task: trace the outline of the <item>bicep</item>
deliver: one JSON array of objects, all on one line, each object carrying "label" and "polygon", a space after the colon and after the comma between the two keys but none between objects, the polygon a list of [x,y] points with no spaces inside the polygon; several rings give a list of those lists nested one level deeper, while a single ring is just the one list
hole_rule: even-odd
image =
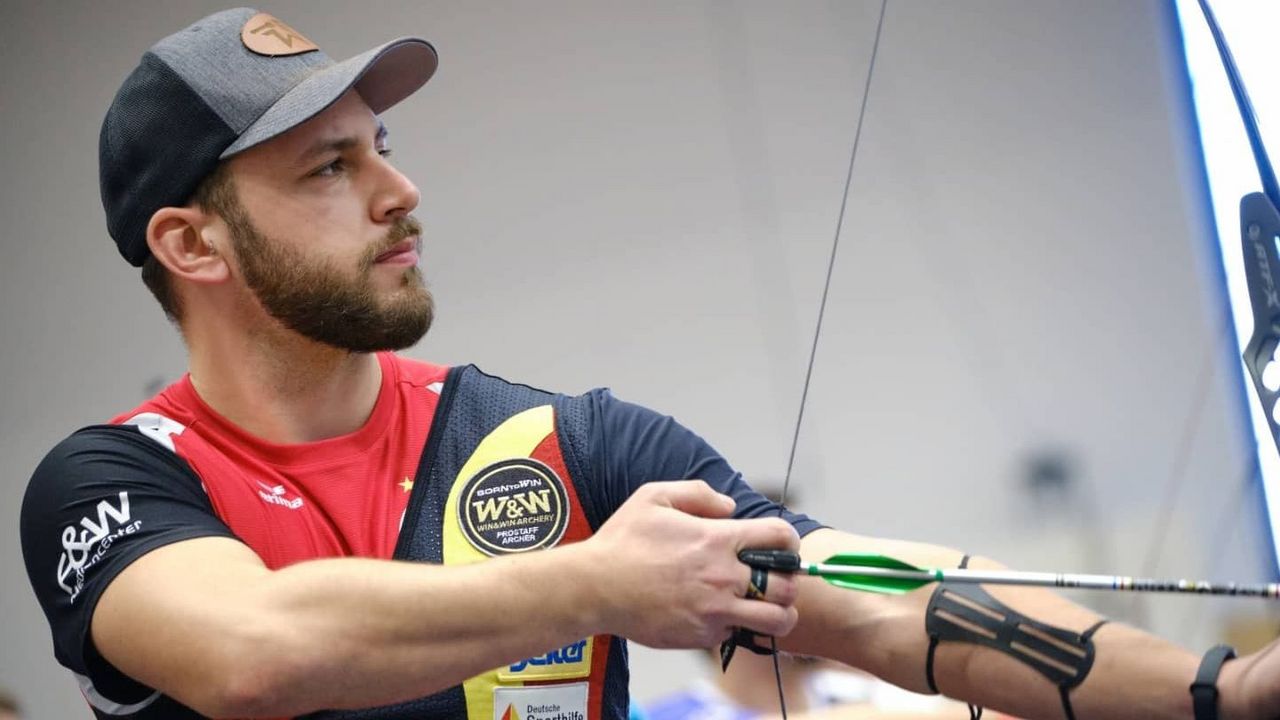
[{"label": "bicep", "polygon": [[[58,661],[81,677],[105,702],[129,704],[152,692],[105,660],[92,641],[90,628],[102,596],[118,577],[158,550],[203,538],[240,546],[230,529],[216,517],[196,473],[177,455],[127,426],[95,426],[78,431],[52,449],[34,472],[23,501],[20,524],[24,559],[31,584],[49,621]],[[150,629],[144,625],[136,631],[145,635]]]},{"label": "bicep", "polygon": [[642,485],[656,481],[685,480],[702,480],[718,492],[732,497],[736,504],[734,516],[738,518],[781,517],[791,523],[802,536],[813,531],[821,525],[804,515],[786,510],[751,487],[723,456],[704,439],[674,419],[644,407],[616,399],[606,391],[597,391],[593,395],[597,420],[593,433],[591,449],[598,476],[604,480],[607,495],[611,500],[610,513]]},{"label": "bicep", "polygon": [[144,555],[119,572],[102,593],[91,620],[91,637],[98,652],[112,665],[134,679],[190,704],[199,703],[198,694],[213,684],[210,679],[225,676],[225,666],[236,661],[235,653],[242,635],[254,632],[253,609],[247,590],[270,572],[252,550],[233,538],[203,537],[165,545]]}]

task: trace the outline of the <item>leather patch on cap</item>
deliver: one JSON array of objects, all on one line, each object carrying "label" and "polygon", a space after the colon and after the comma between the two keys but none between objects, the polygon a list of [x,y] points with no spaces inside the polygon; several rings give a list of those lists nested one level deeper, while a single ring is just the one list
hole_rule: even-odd
[{"label": "leather patch on cap", "polygon": [[244,45],[255,53],[271,57],[296,55],[317,50],[318,46],[283,22],[268,13],[259,13],[248,20],[242,29],[241,38]]}]

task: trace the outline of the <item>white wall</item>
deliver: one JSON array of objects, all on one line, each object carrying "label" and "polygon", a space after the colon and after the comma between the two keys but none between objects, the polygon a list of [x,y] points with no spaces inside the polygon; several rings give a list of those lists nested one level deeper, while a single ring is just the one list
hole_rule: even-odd
[{"label": "white wall", "polygon": [[[1256,495],[1243,490],[1249,462],[1237,381],[1204,216],[1205,203],[1170,12],[1161,2],[890,1],[877,54],[791,490],[799,505],[842,528],[951,543],[1019,566],[1259,579],[1267,574]],[[441,72],[423,91],[387,116],[398,161],[421,186],[428,247],[425,264],[440,306],[437,326],[411,354],[447,363],[475,362],[494,373],[569,392],[609,384],[621,395],[672,413],[708,437],[746,474],[775,489],[783,477],[872,49],[879,2],[507,2],[273,2],[264,6],[341,58],[399,34],[425,35],[442,53]],[[220,5],[157,1],[128,3],[8,3],[0,6],[0,97],[4,107],[0,254],[0,517],[10,530],[0,543],[0,683],[18,689],[35,717],[86,717],[73,683],[52,661],[47,628],[27,585],[17,543],[17,508],[29,474],[45,451],[65,433],[133,405],[149,386],[182,373],[182,347],[105,233],[96,187],[96,130],[117,85],[149,44]],[[1086,601],[1200,649],[1242,605],[1178,598],[1135,603],[1090,595]],[[1068,454],[1075,467],[1073,493],[1037,501],[1025,491],[1025,460],[1045,448]],[[694,660],[639,651],[636,688],[643,698],[683,681]]]}]

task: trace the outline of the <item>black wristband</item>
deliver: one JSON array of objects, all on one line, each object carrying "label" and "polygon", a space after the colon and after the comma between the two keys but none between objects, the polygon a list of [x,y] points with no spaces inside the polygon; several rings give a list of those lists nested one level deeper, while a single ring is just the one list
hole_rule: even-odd
[{"label": "black wristband", "polygon": [[1223,664],[1236,656],[1234,648],[1227,645],[1218,645],[1207,651],[1201,662],[1194,681],[1190,687],[1193,701],[1194,720],[1219,720],[1218,703],[1219,693],[1216,683]]}]

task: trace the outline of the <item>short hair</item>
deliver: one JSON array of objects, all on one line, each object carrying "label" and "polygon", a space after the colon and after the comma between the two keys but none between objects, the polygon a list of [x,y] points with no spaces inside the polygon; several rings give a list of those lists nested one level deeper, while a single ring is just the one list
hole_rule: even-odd
[{"label": "short hair", "polygon": [[[200,184],[192,194],[190,202],[207,211],[224,216],[238,207],[238,199],[226,161],[220,163]],[[167,268],[150,253],[142,265],[141,278],[161,307],[168,319],[175,324],[180,324],[183,310],[180,297],[173,286],[172,278]]]}]

